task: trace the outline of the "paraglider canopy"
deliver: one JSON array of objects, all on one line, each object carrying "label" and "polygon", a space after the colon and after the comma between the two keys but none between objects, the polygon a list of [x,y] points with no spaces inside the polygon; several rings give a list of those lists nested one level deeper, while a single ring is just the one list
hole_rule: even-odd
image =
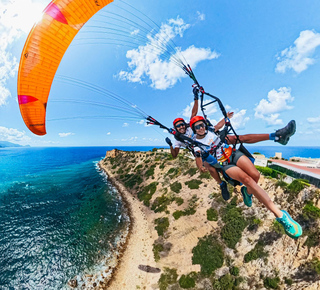
[{"label": "paraglider canopy", "polygon": [[41,135],[46,135],[46,129],[45,123],[47,102],[53,79],[63,56],[71,42],[82,27],[95,13],[113,1],[114,0],[53,0],[44,11],[42,18],[32,29],[25,43],[20,60],[18,76],[18,100],[21,114],[26,125],[34,134]]}]

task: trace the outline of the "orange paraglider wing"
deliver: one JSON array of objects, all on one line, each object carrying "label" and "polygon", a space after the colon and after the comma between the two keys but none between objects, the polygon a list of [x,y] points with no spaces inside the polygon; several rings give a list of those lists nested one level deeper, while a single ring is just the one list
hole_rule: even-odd
[{"label": "orange paraglider wing", "polygon": [[21,114],[26,125],[34,134],[41,135],[45,135],[46,131],[45,122],[47,102],[52,82],[59,65],[64,54],[77,33],[86,22],[97,12],[108,4],[114,0],[53,0],[44,11],[42,18],[32,29],[25,43],[20,60],[18,76],[18,100]]}]

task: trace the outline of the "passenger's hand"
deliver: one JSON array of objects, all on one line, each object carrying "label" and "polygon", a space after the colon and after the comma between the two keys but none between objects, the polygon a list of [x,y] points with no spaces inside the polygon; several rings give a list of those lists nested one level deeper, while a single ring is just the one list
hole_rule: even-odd
[{"label": "passenger's hand", "polygon": [[200,170],[203,174],[204,173],[208,171],[205,167],[201,167]]},{"label": "passenger's hand", "polygon": [[231,119],[233,117],[234,113],[235,112],[228,112],[227,115],[228,118]]},{"label": "passenger's hand", "polygon": [[199,98],[199,89],[197,86],[193,88],[194,100],[198,100]]},{"label": "passenger's hand", "polygon": [[170,138],[166,137],[165,141],[166,141],[167,144],[171,147],[172,146],[172,142],[171,142]]}]

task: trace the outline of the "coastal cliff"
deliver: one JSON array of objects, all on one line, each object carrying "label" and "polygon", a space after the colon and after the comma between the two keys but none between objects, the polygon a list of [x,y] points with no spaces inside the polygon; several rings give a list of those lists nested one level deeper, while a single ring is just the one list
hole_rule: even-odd
[{"label": "coastal cliff", "polygon": [[207,172],[200,174],[196,168],[194,160],[190,159],[185,152],[179,155],[174,161],[168,151],[163,149],[155,149],[150,152],[136,152],[110,151],[99,165],[107,174],[112,182],[120,191],[130,210],[131,228],[126,247],[111,280],[97,288],[118,289],[310,289],[320,289],[320,232],[319,228],[320,210],[320,190],[302,180],[287,184],[283,181],[283,175],[273,170],[262,170],[266,176],[261,175],[259,184],[280,208],[286,210],[303,226],[304,235],[296,241],[285,235],[283,229],[275,220],[273,215],[254,197],[251,209],[245,206],[238,188],[228,187],[233,196],[227,202],[222,199],[218,185]]}]

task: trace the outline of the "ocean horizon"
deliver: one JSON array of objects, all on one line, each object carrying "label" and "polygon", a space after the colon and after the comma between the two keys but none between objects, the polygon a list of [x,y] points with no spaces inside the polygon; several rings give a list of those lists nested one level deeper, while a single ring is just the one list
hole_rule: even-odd
[{"label": "ocean horizon", "polygon": [[[95,147],[30,147],[0,148],[0,286],[6,289],[18,288],[29,289],[61,289],[66,288],[66,283],[73,277],[95,272],[110,251],[110,247],[115,246],[125,224],[122,214],[123,204],[116,190],[110,185],[105,174],[98,168],[97,163],[105,156],[106,152],[115,148],[127,151],[148,151],[162,146],[99,146]],[[320,158],[320,147],[270,146],[258,146],[248,145],[247,147],[251,153],[258,152],[269,157],[274,156],[276,152],[282,152],[282,156],[287,159],[291,157]]]}]

